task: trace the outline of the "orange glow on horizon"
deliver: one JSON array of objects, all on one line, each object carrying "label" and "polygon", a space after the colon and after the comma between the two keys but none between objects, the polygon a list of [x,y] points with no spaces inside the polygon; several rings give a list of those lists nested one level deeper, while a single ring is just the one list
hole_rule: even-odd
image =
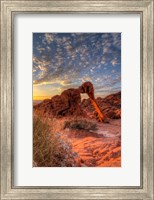
[{"label": "orange glow on horizon", "polygon": [[50,99],[52,97],[50,96],[33,96],[33,100],[39,100]]}]

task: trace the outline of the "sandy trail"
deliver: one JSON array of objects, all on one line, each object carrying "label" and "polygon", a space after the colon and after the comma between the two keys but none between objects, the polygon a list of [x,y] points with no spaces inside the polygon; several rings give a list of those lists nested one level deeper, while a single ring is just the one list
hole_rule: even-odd
[{"label": "sandy trail", "polygon": [[92,131],[87,132],[83,131],[72,130],[68,129],[63,132],[68,139],[71,144],[72,144],[74,152],[76,152],[78,156],[77,157],[78,164],[83,167],[120,167],[121,165],[121,122],[120,118],[115,120],[110,120],[110,123],[107,124],[103,123],[97,123],[98,130],[94,132]]}]

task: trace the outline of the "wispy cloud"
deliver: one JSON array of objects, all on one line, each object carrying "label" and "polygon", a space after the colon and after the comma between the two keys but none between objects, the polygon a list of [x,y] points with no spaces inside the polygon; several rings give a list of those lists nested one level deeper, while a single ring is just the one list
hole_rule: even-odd
[{"label": "wispy cloud", "polygon": [[45,38],[44,36],[44,42],[45,40],[48,44],[52,44],[50,43],[54,41],[54,34],[50,34],[46,33],[44,34]]},{"label": "wispy cloud", "polygon": [[[52,85],[56,83],[60,84],[62,88],[72,87],[73,86],[82,84],[85,81],[91,81],[95,84],[97,89],[98,85],[102,86],[106,84],[110,85],[111,88],[113,83],[116,79],[116,75],[120,76],[121,70],[121,33],[39,33],[35,33],[33,37],[34,41],[33,42],[33,75],[34,85]],[[120,86],[120,80],[118,80],[119,84]]]}]

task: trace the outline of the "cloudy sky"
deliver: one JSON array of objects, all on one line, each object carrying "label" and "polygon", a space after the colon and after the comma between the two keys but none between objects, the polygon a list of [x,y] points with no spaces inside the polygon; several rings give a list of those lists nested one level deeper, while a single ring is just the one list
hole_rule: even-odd
[{"label": "cloudy sky", "polygon": [[75,88],[79,87],[82,83],[86,81],[90,81],[93,83],[95,90],[95,97],[99,96],[103,97],[107,95],[121,90],[121,33],[33,33],[33,96],[34,100],[40,100],[45,98],[49,98],[55,95],[59,94],[64,90],[70,88]]}]

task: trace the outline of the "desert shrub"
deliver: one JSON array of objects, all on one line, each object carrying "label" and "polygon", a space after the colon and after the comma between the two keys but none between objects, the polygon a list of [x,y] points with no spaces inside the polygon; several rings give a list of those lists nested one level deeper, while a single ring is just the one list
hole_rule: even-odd
[{"label": "desert shrub", "polygon": [[50,127],[48,124],[45,120],[42,120],[42,118],[34,116],[33,121],[33,166],[36,167],[68,167],[77,166],[77,164],[75,160],[75,156],[77,156],[72,150],[72,148],[71,144],[66,141],[67,140],[62,139],[60,134],[58,133],[54,133],[50,123]]},{"label": "desert shrub", "polygon": [[64,125],[64,129],[67,128],[72,129],[85,130],[89,130],[87,131],[92,130],[97,130],[97,125],[95,123],[88,121],[84,119],[80,120],[78,119],[76,120],[72,120],[66,121]]}]

